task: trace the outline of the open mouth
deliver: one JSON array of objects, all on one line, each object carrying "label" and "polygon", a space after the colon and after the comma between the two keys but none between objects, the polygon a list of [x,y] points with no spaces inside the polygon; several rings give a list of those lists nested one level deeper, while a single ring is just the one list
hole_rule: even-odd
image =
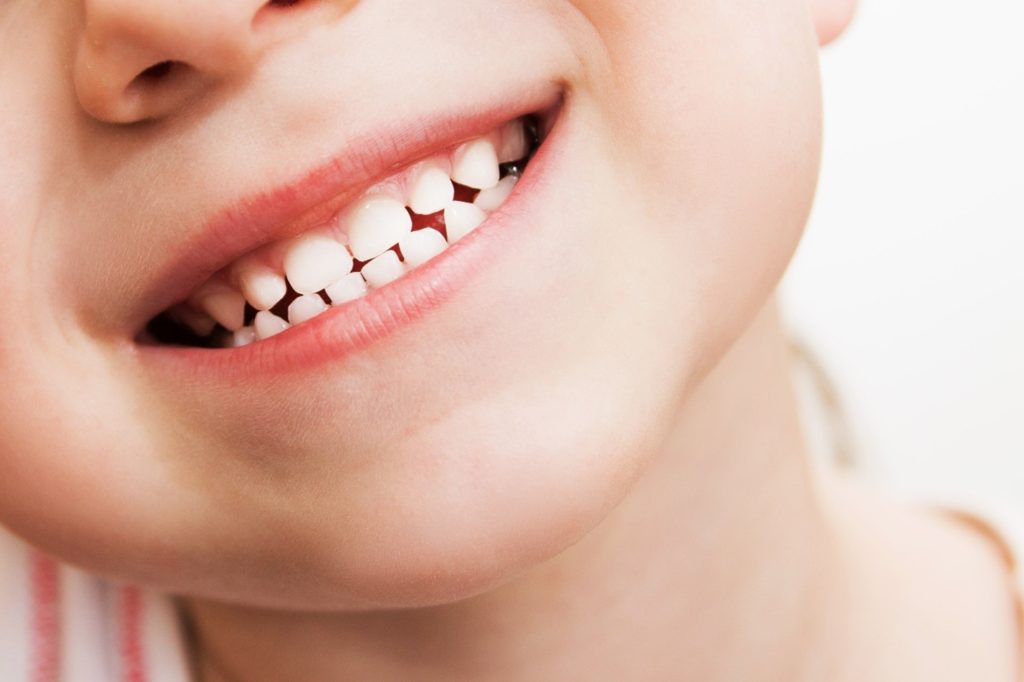
[{"label": "open mouth", "polygon": [[263,245],[227,264],[183,300],[151,319],[139,340],[148,344],[209,348],[237,348],[259,342],[306,323],[333,308],[349,305],[376,289],[381,289],[439,256],[452,245],[483,224],[506,203],[540,145],[548,123],[540,114],[517,118],[488,133],[414,163],[378,182],[320,226],[284,240]]}]

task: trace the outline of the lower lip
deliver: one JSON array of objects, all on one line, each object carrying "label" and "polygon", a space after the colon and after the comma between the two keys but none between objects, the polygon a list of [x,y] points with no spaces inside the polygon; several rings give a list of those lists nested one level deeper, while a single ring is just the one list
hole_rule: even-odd
[{"label": "lower lip", "polygon": [[360,299],[327,311],[316,318],[265,340],[237,349],[219,349],[133,344],[132,348],[145,363],[161,363],[178,376],[215,374],[224,379],[243,379],[248,376],[307,371],[325,363],[336,362],[385,338],[447,304],[457,292],[467,287],[498,258],[516,248],[519,240],[525,239],[539,221],[532,219],[540,209],[539,198],[563,153],[561,148],[566,110],[563,106],[546,138],[510,197],[485,223],[436,257],[383,288],[371,291]]}]

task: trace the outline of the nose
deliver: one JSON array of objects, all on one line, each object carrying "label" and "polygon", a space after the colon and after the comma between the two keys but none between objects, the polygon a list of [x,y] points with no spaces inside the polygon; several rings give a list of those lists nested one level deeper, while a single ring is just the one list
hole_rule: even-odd
[{"label": "nose", "polygon": [[144,0],[84,0],[84,20],[73,67],[74,86],[79,103],[85,112],[102,122],[123,124],[166,117],[175,113],[212,86],[245,76],[271,46],[299,35],[325,17],[326,0]]}]

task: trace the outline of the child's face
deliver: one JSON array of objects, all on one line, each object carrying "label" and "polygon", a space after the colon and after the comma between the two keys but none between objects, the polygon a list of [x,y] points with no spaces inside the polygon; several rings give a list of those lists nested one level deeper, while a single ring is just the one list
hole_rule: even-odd
[{"label": "child's face", "polygon": [[[805,1],[703,0],[434,0],[429,3],[305,1],[261,8],[259,2],[85,0],[81,3],[8,0],[0,5],[0,246],[2,250],[0,364],[0,520],[32,541],[90,569],[173,589],[261,603],[329,607],[428,603],[472,595],[561,550],[600,521],[658,447],[689,390],[735,339],[770,293],[799,238],[815,185],[819,146],[819,100],[813,27]],[[360,190],[419,160],[530,112],[552,126],[518,188],[496,216],[421,271],[339,309],[243,349],[157,346],[143,334],[148,322],[249,251],[297,232],[296,212]],[[189,63],[164,75],[134,76],[165,59]]]}]

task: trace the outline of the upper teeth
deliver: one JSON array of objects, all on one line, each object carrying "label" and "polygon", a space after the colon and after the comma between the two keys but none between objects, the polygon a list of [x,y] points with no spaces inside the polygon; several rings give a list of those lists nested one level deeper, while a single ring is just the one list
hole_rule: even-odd
[{"label": "upper teeth", "polygon": [[[223,345],[242,346],[274,335],[296,324],[304,323],[328,309],[328,304],[341,305],[365,295],[369,289],[382,287],[433,258],[484,222],[510,195],[518,179],[518,173],[502,178],[499,163],[523,160],[529,152],[528,137],[522,120],[518,120],[487,136],[465,142],[448,155],[430,158],[375,186],[329,226],[260,249],[240,259],[206,283],[186,303],[175,307],[171,316],[188,325],[200,336],[210,334],[215,323],[234,333]],[[300,296],[287,305],[287,319],[269,311],[287,296],[288,284]],[[437,228],[414,229],[414,216],[436,215]],[[456,184],[477,192],[472,202],[456,200]],[[258,312],[250,326],[245,325],[247,303]]]},{"label": "upper teeth", "polygon": [[422,215],[429,215],[443,210],[454,198],[454,187],[449,172],[440,164],[436,162],[429,162],[422,165],[413,176],[407,195],[407,204],[411,212]]},{"label": "upper teeth", "polygon": [[487,189],[496,185],[500,178],[498,156],[494,145],[489,139],[479,139],[466,143],[456,150],[453,159],[452,179],[456,182],[471,188],[480,189]]},{"label": "upper teeth", "polygon": [[521,121],[514,121],[509,123],[502,129],[499,142],[498,159],[499,163],[507,163],[522,160],[529,151],[529,142],[526,130]]},{"label": "upper teeth", "polygon": [[355,258],[361,261],[368,261],[398,244],[401,239],[412,230],[412,218],[402,203],[395,199],[386,197],[370,197],[359,202],[348,216],[347,225],[347,232],[349,239],[349,248]]},{"label": "upper teeth", "polygon": [[345,246],[328,235],[312,233],[300,236],[290,243],[284,252],[283,265],[288,281],[298,294],[313,294],[324,289],[352,271],[353,263],[353,256]]},{"label": "upper teeth", "polygon": [[287,286],[284,275],[269,267],[258,265],[244,265],[236,269],[236,278],[246,300],[257,310],[268,310],[284,298],[287,292]]},{"label": "upper teeth", "polygon": [[241,293],[226,284],[211,280],[200,289],[194,297],[200,308],[225,328],[232,331],[236,331],[244,325],[245,300]]}]

